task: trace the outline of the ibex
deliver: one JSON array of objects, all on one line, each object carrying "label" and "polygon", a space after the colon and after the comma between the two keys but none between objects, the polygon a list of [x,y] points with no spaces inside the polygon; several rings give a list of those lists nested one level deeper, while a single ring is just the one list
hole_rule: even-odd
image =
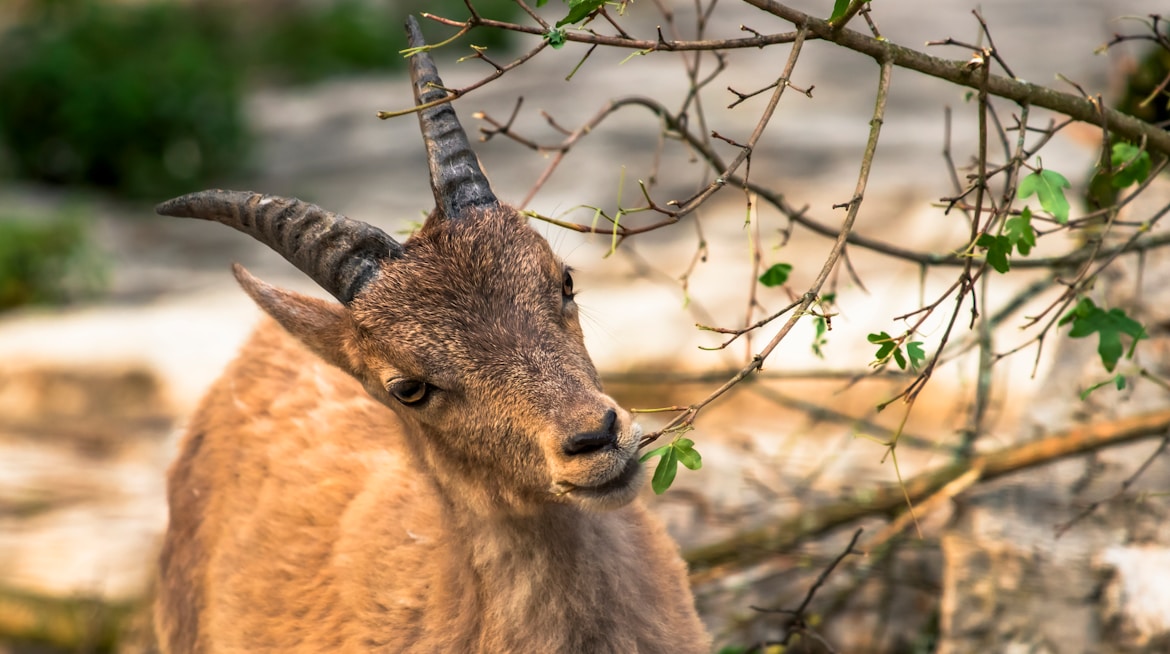
[{"label": "ibex", "polygon": [[[338,300],[340,304],[276,288],[234,266],[239,284],[269,316],[205,397],[189,426],[167,483],[170,519],[161,556],[155,623],[162,650],[169,653],[270,652],[569,653],[702,652],[711,646],[697,615],[678,548],[636,497],[644,475],[637,454],[641,430],[603,389],[583,342],[570,272],[518,211],[496,200],[449,102],[418,111],[436,207],[416,234],[400,244],[379,229],[303,202],[247,192],[205,191],[164,202],[158,213],[226,223],[276,250]],[[447,97],[429,54],[417,53],[410,63],[415,100],[420,106]],[[424,44],[416,22],[406,24],[412,47]]]}]

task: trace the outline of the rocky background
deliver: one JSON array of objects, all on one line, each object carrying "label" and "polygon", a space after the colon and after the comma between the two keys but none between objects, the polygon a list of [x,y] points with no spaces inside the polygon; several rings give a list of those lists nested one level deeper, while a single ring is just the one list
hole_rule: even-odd
[{"label": "rocky background", "polygon": [[[0,181],[0,220],[73,213],[84,226],[94,264],[68,273],[101,285],[76,284],[63,302],[0,311],[0,651],[151,651],[149,624],[142,611],[166,514],[163,477],[186,418],[259,317],[227,270],[237,260],[268,282],[312,293],[312,285],[278,256],[225,227],[153,216],[148,196],[14,179]],[[856,527],[866,527],[856,555],[847,557],[818,591],[807,614],[811,625],[841,652],[1158,652],[1170,650],[1170,530],[1164,494],[1170,475],[1166,457],[1156,456],[1133,484],[1124,484],[1161,445],[1153,438],[945,491],[918,507],[919,528],[884,513],[816,534],[754,564],[696,574],[696,595],[720,646],[743,647],[781,637],[788,617],[750,607],[796,608],[818,575],[844,550]],[[840,309],[820,359],[811,352],[812,328],[801,325],[773,355],[765,374],[704,410],[691,436],[705,459],[701,471],[681,471],[674,489],[646,499],[691,554],[757,526],[818,515],[898,479],[882,445],[902,416],[873,410],[910,380],[890,373],[848,383],[874,356],[865,334],[883,329],[949,281],[940,276],[920,284],[919,269],[873,253],[850,252],[864,291],[842,277]],[[536,224],[577,272],[590,349],[611,390],[625,406],[646,408],[695,403],[744,362],[745,343],[707,352],[721,340],[693,325],[740,326],[753,280],[749,239],[759,238],[765,261],[793,263],[791,290],[799,294],[819,269],[832,241],[798,229],[781,248],[784,219],[761,207],[758,233],[744,227],[743,194],[728,187],[696,214],[708,249],[683,288],[678,281],[696,256],[695,219],[632,239],[608,257],[611,240]],[[300,197],[401,234],[432,206],[415,119],[377,120],[374,112],[409,107],[409,84],[401,72],[364,71],[295,84],[263,70],[247,79],[243,119],[254,140],[249,165],[214,184]],[[826,223],[838,220],[831,206],[849,200],[872,109],[877,68],[872,61],[826,43],[809,42],[792,81],[814,92],[787,94],[753,157],[751,172]],[[937,200],[952,193],[943,158],[944,106],[955,111],[951,148],[966,160],[975,150],[974,110],[957,87],[897,69],[878,155],[858,231],[908,247],[945,252],[961,244],[964,227],[947,224]],[[477,111],[503,121],[523,97],[516,128],[544,142],[560,140],[539,111],[570,127],[585,121],[609,96],[644,95],[676,107],[686,90],[680,55],[597,51],[566,83],[584,48],[548,51],[456,103],[465,127],[478,128]],[[1077,393],[1103,377],[1092,340],[1058,338],[997,364],[985,452],[1092,424],[1167,411],[1169,393],[1154,382],[1098,391],[1082,402]],[[1058,73],[1094,93],[1115,93],[1142,50],[1092,51],[1124,27],[1115,18],[1159,9],[1141,0],[985,0],[980,5],[998,47],[1020,78],[1054,84]],[[550,216],[582,204],[613,210],[640,201],[635,181],[656,174],[656,196],[685,198],[704,181],[704,170],[669,143],[656,170],[657,118],[630,112],[606,123],[582,142],[527,207]],[[902,478],[950,463],[973,391],[972,366],[962,363],[935,378],[910,415],[898,456]],[[1170,376],[1170,262],[1161,251],[1124,260],[1099,282],[1099,297],[1140,317],[1152,337],[1140,345],[1138,362],[1154,376]],[[872,11],[885,37],[912,47],[937,39],[978,40],[971,3],[883,0]],[[477,148],[500,197],[519,202],[549,159],[499,135]],[[1044,163],[1082,187],[1096,156],[1096,128],[1068,129],[1043,151]],[[778,76],[787,47],[731,54],[720,88],[757,89]],[[705,102],[711,127],[732,138],[747,138],[763,100],[725,111],[731,95],[718,90]],[[739,37],[741,23],[765,33],[790,29],[744,5],[724,0],[713,13],[709,34]],[[466,86],[491,69],[442,50],[438,62],[449,87]],[[1162,178],[1127,213],[1144,220],[1170,201],[1170,187]],[[624,24],[632,32],[650,34],[661,19],[652,2],[638,0]],[[991,297],[1002,302],[1036,279],[1025,274],[998,281]],[[20,25],[36,2],[0,9],[0,25]],[[1058,529],[1095,501],[1112,499],[1057,537]],[[790,300],[773,288],[758,298],[772,312]],[[826,16],[832,2],[807,0],[791,5]],[[693,3],[665,1],[685,27]],[[279,2],[255,2],[256,17],[284,9]],[[15,169],[11,153],[0,159],[0,172]],[[167,165],[183,167],[183,145]],[[535,44],[516,37],[515,53]],[[931,52],[963,59],[964,50]]]}]

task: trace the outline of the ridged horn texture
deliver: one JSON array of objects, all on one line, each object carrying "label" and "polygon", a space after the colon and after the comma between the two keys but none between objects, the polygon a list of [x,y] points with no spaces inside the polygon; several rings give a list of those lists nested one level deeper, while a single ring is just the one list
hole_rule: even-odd
[{"label": "ridged horn texture", "polygon": [[[457,220],[468,208],[498,206],[499,202],[491,189],[451,104],[445,103],[418,112],[421,129],[427,151],[433,193],[441,215]],[[411,57],[410,72],[416,103],[420,105],[445,98],[447,93],[441,89],[442,83],[432,58],[427,52],[418,52]],[[417,48],[426,45],[415,17],[409,16],[406,25],[410,48]]]},{"label": "ridged horn texture", "polygon": [[351,219],[299,200],[239,191],[207,190],[182,196],[157,205],[156,212],[161,215],[202,219],[222,223],[249,235],[276,251],[340,301],[348,304],[378,272],[381,260],[399,256],[402,247],[382,230],[363,222]]}]

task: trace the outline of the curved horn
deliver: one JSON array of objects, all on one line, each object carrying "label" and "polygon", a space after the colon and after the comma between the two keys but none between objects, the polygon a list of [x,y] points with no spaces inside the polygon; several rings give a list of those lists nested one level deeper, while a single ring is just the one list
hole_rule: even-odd
[{"label": "curved horn", "polygon": [[195,218],[223,223],[249,235],[276,251],[343,303],[349,303],[377,273],[381,260],[399,256],[402,247],[381,229],[298,200],[238,191],[209,190],[181,196],[158,205],[155,210],[160,215]]},{"label": "curved horn", "polygon": [[[440,214],[450,218],[458,218],[467,208],[497,206],[499,202],[491,189],[451,104],[447,102],[418,112],[420,125],[427,151],[432,189]],[[416,103],[421,105],[448,97],[433,61],[428,52],[417,52],[410,59],[410,72]],[[417,21],[410,15],[406,24],[410,48],[421,48],[426,45]]]}]

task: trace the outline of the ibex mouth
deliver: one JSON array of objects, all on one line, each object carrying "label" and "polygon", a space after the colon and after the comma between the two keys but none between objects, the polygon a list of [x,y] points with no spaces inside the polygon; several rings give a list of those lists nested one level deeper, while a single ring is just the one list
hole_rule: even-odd
[{"label": "ibex mouth", "polygon": [[577,485],[566,481],[556,482],[553,493],[560,497],[567,497],[587,507],[602,510],[618,508],[632,501],[640,488],[643,477],[641,464],[637,456],[632,456],[618,474],[610,479],[599,484],[588,486]]}]

